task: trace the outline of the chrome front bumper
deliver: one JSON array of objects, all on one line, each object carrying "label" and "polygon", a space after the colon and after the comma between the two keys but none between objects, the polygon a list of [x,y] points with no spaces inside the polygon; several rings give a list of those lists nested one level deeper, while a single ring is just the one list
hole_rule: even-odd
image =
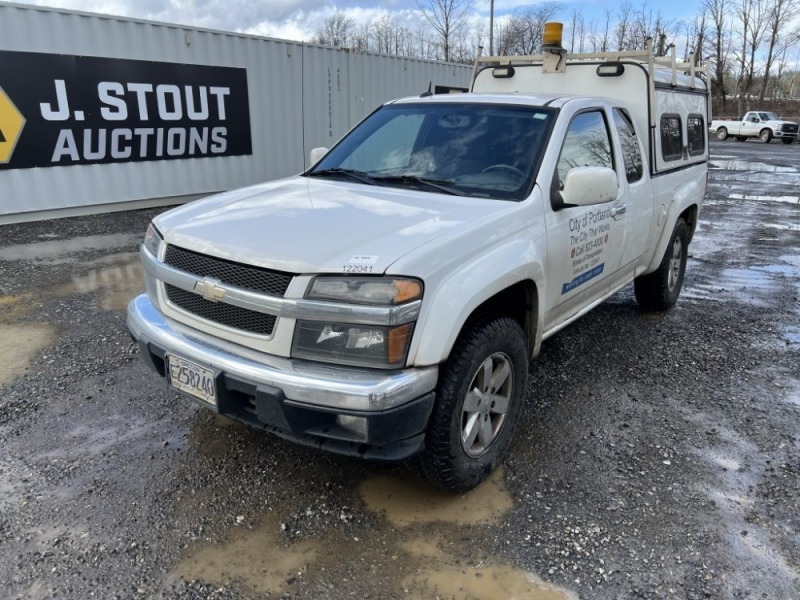
[{"label": "chrome front bumper", "polygon": [[155,308],[147,295],[142,294],[130,302],[127,313],[127,324],[132,335],[141,346],[152,346],[167,354],[173,354],[221,372],[257,387],[268,386],[281,390],[287,400],[306,405],[344,411],[373,412],[387,411],[411,402],[433,391],[437,383],[438,367],[415,368],[398,371],[385,371],[334,366],[267,355],[259,360],[254,360],[214,346],[179,330]]}]

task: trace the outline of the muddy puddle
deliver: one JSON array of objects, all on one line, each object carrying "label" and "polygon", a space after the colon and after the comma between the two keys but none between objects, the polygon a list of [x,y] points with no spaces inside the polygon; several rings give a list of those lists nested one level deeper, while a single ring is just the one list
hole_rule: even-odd
[{"label": "muddy puddle", "polygon": [[106,235],[84,236],[58,240],[53,239],[25,244],[7,246],[0,249],[0,260],[5,261],[26,260],[38,263],[55,264],[61,264],[77,262],[75,256],[85,252],[110,250],[136,246],[141,241],[143,234],[112,234]]},{"label": "muddy puddle", "polygon": [[724,269],[720,275],[712,280],[705,282],[700,280],[686,286],[685,295],[692,298],[707,300],[724,301],[732,297],[748,303],[767,306],[770,302],[773,294],[778,291],[793,283],[797,286],[800,281],[800,268],[796,265],[787,260],[787,264],[755,265],[745,267]]},{"label": "muddy puddle", "polygon": [[479,524],[489,524],[500,520],[512,509],[513,503],[503,484],[502,470],[498,470],[481,486],[465,494],[456,495],[434,488],[422,480],[409,478],[376,477],[364,482],[360,489],[360,495],[370,509],[383,514],[392,524],[403,527],[417,523],[435,522],[439,521],[462,525]]},{"label": "muddy puddle", "polygon": [[709,162],[709,169],[733,171],[751,171],[771,173],[797,173],[798,169],[794,167],[790,167],[773,165],[757,161],[750,161],[742,159],[718,156],[711,156]]},{"label": "muddy puddle", "polygon": [[[0,376],[1,387],[32,368],[37,355],[56,340],[56,329],[49,323],[27,322],[21,319],[29,316],[37,306],[41,306],[54,298],[65,298],[94,292],[98,292],[98,307],[105,311],[123,311],[130,300],[144,289],[143,270],[136,252],[109,255],[93,261],[82,263],[83,270],[65,282],[47,287],[38,292],[11,296],[0,296]],[[52,262],[60,262],[65,252],[101,248],[105,245],[116,247],[133,236],[94,236],[89,238],[76,238],[64,241],[48,241],[19,246],[12,246],[0,249],[0,260],[29,259],[46,259]]]},{"label": "muddy puddle", "polygon": [[547,584],[531,574],[512,567],[503,566],[492,568],[464,568],[452,567],[439,570],[427,570],[420,575],[413,577],[408,585],[420,585],[425,592],[415,598],[454,598],[466,600],[497,600],[502,599],[525,600],[572,600],[578,597],[554,586]]},{"label": "muddy puddle", "polygon": [[791,345],[793,346],[800,345],[800,326],[796,325],[785,325],[781,327],[781,332],[786,345]]},{"label": "muddy puddle", "polygon": [[[99,291],[99,308],[105,311],[124,310],[130,300],[144,290],[143,268],[140,262],[138,252],[118,252],[119,249],[135,247],[141,240],[141,234],[111,234],[107,235],[86,236],[63,239],[51,239],[0,248],[0,261],[26,261],[47,265],[76,265],[69,280],[52,284],[29,296],[36,302],[43,303],[52,298],[65,298]],[[99,253],[108,252],[99,258],[85,260],[82,255],[88,252]],[[6,312],[6,308],[0,303],[0,315]]]},{"label": "muddy puddle", "polygon": [[798,204],[800,201],[800,197],[793,195],[768,195],[754,194],[730,193],[727,198],[734,200],[749,200],[763,202],[782,202],[792,204]]},{"label": "muddy puddle", "polygon": [[271,514],[257,528],[236,530],[229,541],[222,545],[206,544],[200,547],[190,556],[182,560],[173,571],[185,580],[196,580],[221,585],[230,580],[237,580],[251,591],[259,595],[272,594],[287,590],[293,584],[296,577],[314,563],[321,549],[320,544],[313,541],[302,541],[287,543],[282,539],[280,526],[277,515]]},{"label": "muddy puddle", "polygon": [[[378,517],[377,524],[352,536],[342,528],[332,527],[313,537],[291,541],[285,536],[281,519],[295,511],[296,507],[273,508],[264,512],[251,530],[244,516],[239,517],[226,542],[220,544],[202,543],[176,565],[169,580],[199,580],[216,586],[236,580],[247,590],[260,596],[293,594],[297,587],[335,590],[334,597],[360,596],[365,584],[378,596],[401,596],[413,600],[448,599],[491,600],[506,598],[525,600],[577,600],[577,595],[545,582],[532,573],[504,563],[490,554],[487,545],[479,541],[481,535],[503,521],[513,507],[513,500],[505,488],[501,470],[477,489],[461,496],[445,493],[414,477],[390,477],[378,475],[364,481],[355,492],[367,513]],[[356,571],[363,574],[356,579],[347,580]]]},{"label": "muddy puddle", "polygon": [[32,366],[33,361],[39,353],[50,345],[55,339],[55,328],[47,323],[16,323],[12,322],[28,311],[30,298],[26,296],[0,296],[0,343],[0,387],[25,374]]},{"label": "muddy puddle", "polygon": [[101,310],[108,311],[123,311],[132,298],[144,291],[144,271],[137,252],[112,255],[91,263],[91,268],[86,272],[72,276],[70,280],[55,287],[51,292],[59,297],[67,297],[98,292],[98,305]]}]

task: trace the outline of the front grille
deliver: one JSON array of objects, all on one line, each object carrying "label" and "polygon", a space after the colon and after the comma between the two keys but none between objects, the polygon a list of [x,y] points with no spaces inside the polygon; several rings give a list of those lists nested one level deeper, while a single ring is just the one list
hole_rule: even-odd
[{"label": "front grille", "polygon": [[275,316],[257,312],[220,302],[211,302],[194,293],[183,290],[169,284],[165,284],[167,297],[172,304],[196,316],[230,327],[255,334],[266,335],[271,335],[276,321]]},{"label": "front grille", "polygon": [[782,126],[782,130],[784,133],[795,134],[798,132],[798,125],[796,124],[783,124]]},{"label": "front grille", "polygon": [[283,296],[292,278],[292,274],[238,263],[168,245],[164,262],[168,265],[186,272],[196,275],[201,278],[208,277],[216,278],[222,283],[273,296]]}]

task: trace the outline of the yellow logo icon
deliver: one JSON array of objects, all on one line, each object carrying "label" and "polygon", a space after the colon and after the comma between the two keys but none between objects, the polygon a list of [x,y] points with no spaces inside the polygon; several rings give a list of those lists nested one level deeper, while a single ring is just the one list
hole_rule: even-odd
[{"label": "yellow logo icon", "polygon": [[16,145],[26,121],[25,119],[2,88],[0,86],[0,164],[5,164],[10,161]]}]

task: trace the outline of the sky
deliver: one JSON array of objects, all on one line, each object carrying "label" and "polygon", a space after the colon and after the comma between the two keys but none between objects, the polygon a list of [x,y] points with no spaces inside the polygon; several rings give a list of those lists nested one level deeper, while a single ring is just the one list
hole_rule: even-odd
[{"label": "sky", "polygon": [[[300,41],[312,41],[317,28],[337,10],[342,11],[357,24],[367,21],[377,21],[388,14],[415,28],[420,23],[415,0],[343,0],[327,3],[316,0],[12,0],[18,3],[85,11],[259,35],[269,37]],[[691,20],[699,10],[699,0],[630,0],[635,9],[645,5],[654,12],[660,11],[666,19]],[[587,20],[601,16],[607,10],[616,12],[621,0],[561,0],[564,10],[560,16],[565,23],[573,6],[579,6]],[[494,0],[495,19],[501,20],[504,15],[533,4],[528,0]],[[485,19],[487,32],[490,7],[490,0],[476,0],[474,19]]]}]

